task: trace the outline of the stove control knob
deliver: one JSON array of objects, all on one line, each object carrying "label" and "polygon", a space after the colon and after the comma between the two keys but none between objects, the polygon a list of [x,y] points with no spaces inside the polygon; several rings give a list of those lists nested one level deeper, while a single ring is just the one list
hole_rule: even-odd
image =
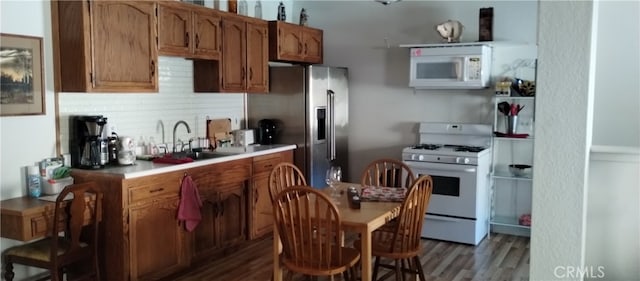
[{"label": "stove control knob", "polygon": [[424,155],[419,155],[418,158],[419,161],[423,161],[424,159]]},{"label": "stove control knob", "polygon": [[455,162],[459,164],[461,163],[464,164],[468,164],[470,162],[469,158],[457,157],[456,156]]}]

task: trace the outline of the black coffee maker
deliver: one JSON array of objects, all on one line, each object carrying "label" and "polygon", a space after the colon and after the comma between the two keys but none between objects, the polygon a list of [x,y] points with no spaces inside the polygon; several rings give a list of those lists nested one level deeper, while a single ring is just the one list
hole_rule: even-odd
[{"label": "black coffee maker", "polygon": [[276,133],[277,125],[276,121],[271,119],[263,119],[258,121],[258,141],[260,144],[267,145],[275,144]]},{"label": "black coffee maker", "polygon": [[108,162],[108,139],[103,136],[103,129],[107,122],[107,118],[100,115],[95,115],[91,116],[71,116],[69,125],[70,137],[69,148],[71,156],[71,166],[75,168],[90,169],[99,169],[104,167]]}]

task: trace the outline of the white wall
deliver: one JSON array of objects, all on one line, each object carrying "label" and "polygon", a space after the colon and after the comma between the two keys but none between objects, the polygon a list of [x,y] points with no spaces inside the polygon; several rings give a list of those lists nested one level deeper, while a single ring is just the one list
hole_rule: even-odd
[{"label": "white wall", "polygon": [[[640,1],[600,1],[598,5],[596,70],[594,100],[593,142],[588,175],[588,187],[585,266],[595,268],[601,267],[603,276],[592,276],[591,280],[640,280],[640,191],[640,90],[640,34]],[[617,30],[614,36],[610,30]]]},{"label": "white wall", "polygon": [[640,147],[640,23],[640,1],[599,1],[599,22],[597,28],[598,37],[597,44],[595,91],[593,138],[594,145],[607,145]]},{"label": "white wall", "polygon": [[[32,165],[44,158],[55,156],[55,121],[52,46],[51,42],[50,13],[49,2],[43,1],[12,1],[2,0],[0,4],[0,32],[5,33],[43,37],[43,53],[46,111],[46,115],[30,116],[0,117],[0,199],[4,199],[26,195],[25,174],[24,167]],[[16,280],[20,280],[21,276],[32,274],[41,270],[16,266]],[[0,250],[16,244],[17,241],[1,238],[0,243]]]},{"label": "white wall", "polygon": [[640,280],[640,222],[640,172],[640,148],[633,149],[608,146],[598,146],[594,145],[591,151],[591,157],[589,171],[589,184],[588,199],[585,265],[595,268],[601,267],[604,276],[593,276],[592,280]]},{"label": "white wall", "polygon": [[535,280],[576,280],[575,276],[566,273],[566,267],[581,267],[584,263],[584,249],[586,202],[587,195],[586,180],[588,165],[588,153],[591,143],[591,124],[593,85],[591,79],[593,75],[592,38],[593,3],[589,1],[541,1],[539,15],[538,76],[536,98],[536,140],[534,146],[534,173],[532,211],[535,226],[531,231],[531,256],[530,279]]}]

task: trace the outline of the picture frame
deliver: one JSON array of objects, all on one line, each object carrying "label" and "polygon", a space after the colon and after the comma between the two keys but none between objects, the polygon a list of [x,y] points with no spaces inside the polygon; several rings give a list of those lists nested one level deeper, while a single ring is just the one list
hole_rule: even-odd
[{"label": "picture frame", "polygon": [[44,80],[43,75],[43,70],[42,37],[38,37],[0,33],[0,116],[43,115],[46,113]]}]

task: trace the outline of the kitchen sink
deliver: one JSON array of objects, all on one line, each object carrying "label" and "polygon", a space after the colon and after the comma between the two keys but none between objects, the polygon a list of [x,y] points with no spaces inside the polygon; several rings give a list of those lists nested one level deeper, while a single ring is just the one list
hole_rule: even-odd
[{"label": "kitchen sink", "polygon": [[145,158],[139,158],[139,160],[150,160],[155,163],[174,164],[179,164],[202,160],[218,158],[236,155],[241,153],[235,153],[214,151],[210,151],[190,151],[178,152],[162,155],[157,157]]},{"label": "kitchen sink", "polygon": [[194,160],[199,160],[217,158],[231,156],[239,154],[240,153],[226,153],[211,151],[204,151],[200,152],[187,152],[187,157],[191,158]]}]

